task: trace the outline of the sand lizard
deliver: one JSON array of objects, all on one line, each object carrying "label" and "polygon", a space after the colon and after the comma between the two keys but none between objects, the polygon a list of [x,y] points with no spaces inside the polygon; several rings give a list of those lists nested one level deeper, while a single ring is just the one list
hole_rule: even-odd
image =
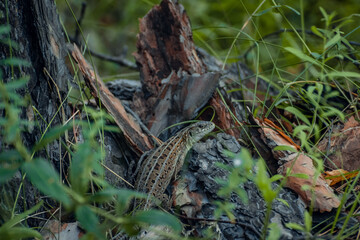
[{"label": "sand lizard", "polygon": [[161,200],[164,198],[164,193],[167,187],[176,176],[182,167],[187,153],[192,146],[198,141],[213,130],[215,126],[212,122],[200,121],[185,128],[164,142],[159,147],[147,153],[145,160],[141,163],[135,184],[135,188],[137,191],[149,193],[145,203],[142,208],[147,209],[151,207],[151,196]]}]

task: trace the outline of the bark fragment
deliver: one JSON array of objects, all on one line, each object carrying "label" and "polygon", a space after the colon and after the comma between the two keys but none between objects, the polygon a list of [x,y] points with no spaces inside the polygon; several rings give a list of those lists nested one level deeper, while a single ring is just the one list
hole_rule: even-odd
[{"label": "bark fragment", "polygon": [[[298,193],[307,205],[310,205],[313,198],[312,191],[314,192],[314,210],[318,210],[321,212],[330,211],[334,208],[337,208],[340,204],[339,200],[322,176],[316,176],[317,174],[312,159],[300,151],[300,147],[295,143],[277,127],[274,123],[267,119],[261,121],[258,119],[254,119],[259,126],[260,126],[259,131],[261,134],[262,140],[272,149],[273,155],[278,161],[280,166],[278,170],[279,173],[285,176],[287,175],[287,169],[290,169],[290,175],[287,179],[286,186]],[[294,151],[284,150],[275,150],[273,149],[278,146],[286,146],[292,148]],[[309,177],[306,179],[294,176],[294,174],[303,174]],[[304,184],[313,190],[307,190],[303,189]]]},{"label": "bark fragment", "polygon": [[79,50],[75,44],[75,46],[72,52],[72,56],[76,61],[84,77],[86,83],[95,99],[101,98],[100,99],[101,102],[107,110],[113,117],[115,121],[124,134],[126,139],[137,153],[141,154],[148,150],[152,149],[153,146],[150,140],[150,137],[143,133],[139,125],[133,120],[129,117],[124,108],[122,104],[108,89],[105,85],[100,78],[86,61]]},{"label": "bark fragment", "polygon": [[148,12],[146,16],[140,19],[140,32],[138,36],[137,48],[138,50],[134,55],[140,69],[141,77],[143,84],[144,90],[151,94],[155,94],[159,92],[162,85],[161,80],[167,78],[173,71],[177,72],[181,70],[185,71],[190,74],[195,73],[201,74],[205,72],[205,67],[196,52],[192,37],[192,33],[189,19],[182,5],[172,2],[174,1],[164,0],[161,4],[154,7]]},{"label": "bark fragment", "polygon": [[[170,0],[163,0],[160,4],[152,8],[145,17],[140,20],[140,33],[138,34],[137,51],[134,55],[140,70],[140,74],[142,85],[142,92],[138,92],[134,97],[134,101],[132,107],[146,124],[152,133],[156,135],[162,130],[168,126],[182,121],[189,120],[195,117],[198,110],[206,104],[210,98],[218,82],[220,74],[208,72],[206,66],[198,55],[195,48],[192,37],[192,33],[189,19],[182,5]],[[164,137],[166,138],[172,133],[169,133]]]},{"label": "bark fragment", "polygon": [[325,162],[327,167],[330,169],[335,169],[339,168],[344,169],[348,171],[354,171],[360,169],[360,125],[358,121],[357,122],[353,116],[351,116],[340,130],[335,130],[330,139],[326,138],[320,142],[319,146],[319,150],[328,154],[325,154],[328,156]]},{"label": "bark fragment", "polygon": [[[316,174],[316,170],[314,166],[311,158],[302,153],[298,154],[294,152],[289,159],[292,159],[279,168],[279,174],[286,175],[287,168],[291,169],[291,174],[304,174],[309,177],[306,179],[293,176],[289,176],[287,180],[286,187],[290,188],[300,195],[300,196],[308,206],[310,205],[314,194],[314,210],[318,210],[321,212],[325,211],[330,212],[334,208],[339,207],[340,201],[335,195],[325,180],[321,175],[314,180]],[[307,186],[313,188],[313,192],[310,190],[304,190],[302,186]]]}]

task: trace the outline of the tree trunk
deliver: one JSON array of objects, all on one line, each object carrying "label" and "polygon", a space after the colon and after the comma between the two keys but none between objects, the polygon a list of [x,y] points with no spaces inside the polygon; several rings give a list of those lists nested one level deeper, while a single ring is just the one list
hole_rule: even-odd
[{"label": "tree trunk", "polygon": [[[65,59],[67,55],[65,41],[63,32],[56,9],[55,4],[53,0],[6,0],[0,2],[0,11],[4,12],[0,16],[0,25],[8,24],[12,27],[10,37],[13,42],[17,43],[18,47],[11,50],[8,45],[0,43],[0,59],[14,57],[26,60],[31,65],[27,67],[22,66],[13,68],[13,72],[10,66],[2,66],[3,78],[3,82],[9,82],[20,77],[28,76],[29,80],[25,88],[17,92],[24,97],[28,96],[30,100],[27,104],[26,108],[22,109],[21,118],[29,122],[35,123],[33,128],[29,127],[23,135],[23,141],[28,148],[32,147],[35,143],[39,141],[42,135],[53,126],[61,124],[67,120],[71,114],[69,106],[67,105],[68,81],[72,79],[68,69],[65,64]],[[60,169],[60,162],[63,158],[65,153],[64,149],[58,141],[54,141],[40,154],[53,163],[56,168]],[[38,194],[28,191],[32,191],[30,184],[24,184],[25,191],[21,191],[26,201],[22,201],[18,200],[18,206],[17,211],[22,211],[29,208],[38,201]],[[19,174],[9,182],[11,189],[7,193],[11,192],[15,193],[18,191],[20,182],[22,178]],[[4,150],[4,145],[0,138],[0,152]],[[0,112],[0,116],[4,116],[5,112]]]}]

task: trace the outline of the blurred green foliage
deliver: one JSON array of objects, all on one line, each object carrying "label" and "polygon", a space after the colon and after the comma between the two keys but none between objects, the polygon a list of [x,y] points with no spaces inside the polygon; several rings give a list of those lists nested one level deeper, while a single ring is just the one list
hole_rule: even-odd
[{"label": "blurred green foliage", "polygon": [[[192,24],[194,39],[197,45],[204,48],[209,52],[223,60],[236,36],[251,14],[257,9],[256,13],[244,29],[231,52],[229,61],[234,61],[246,51],[255,41],[281,29],[289,29],[293,28],[310,30],[312,25],[323,28],[322,15],[318,7],[322,7],[329,13],[337,11],[336,19],[341,19],[360,12],[360,6],[357,0],[345,0],[340,2],[336,0],[302,1],[265,1],[257,0],[253,1],[223,0],[183,0],[179,3],[184,5]],[[57,0],[58,9],[65,26],[66,31],[73,37],[76,24],[69,8],[70,6],[78,19],[82,3],[86,3],[86,10],[81,26],[89,47],[98,52],[111,55],[119,55],[125,53],[127,58],[133,60],[131,53],[136,51],[136,35],[138,31],[138,19],[142,17],[156,4],[161,1],[149,0],[104,0],[100,1],[92,0]],[[102,76],[118,74],[125,74],[133,72],[125,68],[121,68],[115,64],[96,60],[95,64]],[[279,33],[264,41],[285,45],[292,41],[294,34],[290,33],[291,37],[282,38]],[[352,17],[353,22],[343,27],[342,31],[349,33],[357,27],[359,15]],[[264,68],[270,68],[272,64],[268,56],[262,56],[260,64],[264,64]],[[358,30],[348,36],[348,40],[359,40],[360,31]],[[247,60],[255,65],[256,60],[254,55],[249,54]],[[276,54],[277,47],[272,47],[270,55]],[[305,36],[306,40],[316,38],[313,36]],[[139,77],[134,73],[135,78]]]}]

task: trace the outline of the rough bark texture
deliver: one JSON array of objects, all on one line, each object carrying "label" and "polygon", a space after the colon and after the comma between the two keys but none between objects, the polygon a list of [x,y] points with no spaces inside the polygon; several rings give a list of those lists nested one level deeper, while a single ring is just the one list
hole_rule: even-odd
[{"label": "rough bark texture", "polygon": [[108,112],[114,119],[119,128],[122,130],[126,139],[130,144],[134,150],[140,155],[149,150],[153,148],[151,141],[151,136],[148,136],[144,133],[142,131],[138,123],[129,117],[125,110],[125,109],[120,100],[115,97],[109,90],[100,78],[86,61],[82,55],[79,49],[75,46],[71,53],[73,57],[77,63],[86,83],[89,88],[91,93],[95,99],[98,99],[105,108]]},{"label": "rough bark texture", "polygon": [[325,160],[325,166],[330,169],[335,169],[339,168],[350,172],[360,169],[360,148],[359,150],[360,142],[360,123],[352,116],[345,122],[343,126],[339,124],[333,127],[334,128],[333,133],[331,133],[330,139],[327,137],[322,140],[319,145],[319,150],[326,153],[327,157]]},{"label": "rough bark texture", "polygon": [[[62,104],[66,97],[68,89],[68,81],[72,79],[65,64],[65,57],[67,56],[62,28],[59,21],[54,1],[48,0],[39,1],[35,0],[31,1],[24,0],[20,1],[14,0],[0,1],[0,9],[3,13],[0,23],[2,25],[7,23],[11,25],[11,39],[20,46],[12,49],[12,56],[26,60],[30,63],[29,67],[14,68],[14,79],[24,76],[29,76],[29,81],[26,88],[19,91],[22,96],[28,95],[30,98],[27,108],[22,110],[21,117],[30,122],[37,122],[34,128],[30,128],[23,135],[23,142],[29,147],[33,146],[41,137],[48,125],[52,126],[60,124],[70,116],[70,110],[66,103]],[[59,169],[59,160],[64,158],[64,151],[58,141],[54,141],[41,154],[51,161]],[[25,184],[25,195],[26,201],[19,200],[19,210],[28,209],[39,200],[39,195],[30,186],[30,184]],[[10,57],[10,52],[9,47],[0,43],[0,59],[4,59]],[[3,67],[3,78],[6,83],[12,81],[12,73],[10,67]],[[9,192],[18,190],[18,185],[21,180],[20,172],[9,184],[11,185]],[[32,111],[32,108],[36,108],[37,112]],[[9,22],[5,19],[7,14]],[[0,113],[1,117],[5,113]],[[23,206],[24,203],[29,206]]]},{"label": "rough bark texture", "polygon": [[[9,22],[11,26],[11,39],[19,44],[19,48],[12,51],[13,56],[26,60],[30,63],[30,67],[15,68],[15,77],[28,76],[30,77],[27,88],[20,91],[22,95],[29,94],[31,98],[29,105],[34,107],[44,119],[38,121],[40,126],[28,134],[25,134],[25,142],[30,146],[40,139],[41,134],[40,130],[44,131],[48,124],[55,125],[60,123],[70,115],[70,111],[66,104],[61,105],[68,91],[68,81],[72,79],[65,64],[65,58],[67,55],[62,29],[57,14],[55,5],[53,1],[16,1],[8,0],[8,8]],[[0,44],[0,49],[1,59],[10,56],[8,47]],[[4,81],[7,82],[11,81],[11,75],[10,66],[4,69]],[[28,113],[27,116],[29,122],[39,118],[39,115],[34,113]],[[50,151],[51,160],[58,161],[59,157],[57,153]],[[1,10],[6,11],[4,3],[0,3]],[[2,24],[6,23],[6,18],[0,20]],[[63,108],[57,113],[60,106]],[[30,119],[32,114],[35,119]]]},{"label": "rough bark texture", "polygon": [[164,0],[160,5],[154,7],[144,18],[140,19],[140,32],[138,36],[137,49],[139,50],[134,55],[137,62],[140,68],[141,77],[143,84],[144,90],[150,94],[158,93],[162,85],[161,81],[169,76],[172,71],[178,72],[180,69],[190,74],[195,73],[204,73],[205,67],[195,51],[195,46],[192,39],[192,33],[189,19],[182,5],[174,3],[168,0]]},{"label": "rough bark texture", "polygon": [[[182,121],[191,119],[195,117],[198,110],[205,105],[210,98],[218,82],[220,74],[216,73],[208,72],[206,66],[199,57],[196,51],[193,41],[191,28],[189,19],[184,10],[183,6],[173,1],[165,0],[159,5],[154,7],[145,17],[140,20],[140,32],[138,36],[137,48],[138,50],[134,55],[140,70],[140,74],[142,83],[142,92],[138,92],[134,98],[133,107],[148,127],[153,134],[158,135],[162,130],[168,126]],[[166,138],[172,133],[167,133],[164,138]]]}]

